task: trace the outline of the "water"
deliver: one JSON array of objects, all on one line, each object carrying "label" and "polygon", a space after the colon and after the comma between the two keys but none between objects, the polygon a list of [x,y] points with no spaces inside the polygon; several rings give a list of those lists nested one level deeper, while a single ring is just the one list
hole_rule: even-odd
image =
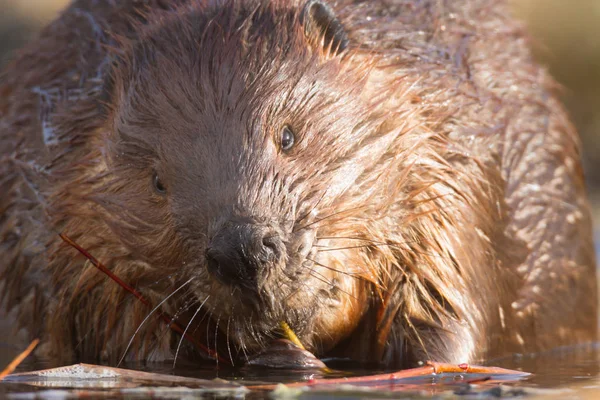
[{"label": "water", "polygon": [[[112,398],[116,397],[137,398],[157,397],[162,398],[303,398],[342,398],[346,399],[379,398],[455,398],[462,399],[481,398],[516,397],[559,399],[600,399],[600,344],[596,345],[556,350],[536,355],[522,355],[496,360],[490,363],[495,366],[534,373],[531,377],[518,381],[508,381],[500,385],[496,382],[486,382],[470,385],[459,379],[457,375],[429,376],[414,379],[401,385],[388,382],[374,389],[337,386],[308,391],[280,388],[275,392],[263,390],[249,391],[242,389],[221,390],[217,389],[206,390],[182,383],[171,383],[169,388],[165,382],[155,382],[150,389],[147,382],[143,384],[132,382],[120,383],[113,380],[85,381],[74,379],[49,380],[33,382],[4,382],[0,384],[0,397],[8,396],[12,398]],[[198,368],[193,365],[181,365],[173,369],[171,364],[129,365],[127,367],[156,373],[203,379],[221,378],[246,386],[262,383],[307,381],[321,376],[311,373],[289,373],[269,370],[234,370],[206,368]],[[342,373],[348,376],[358,376],[382,371],[365,371],[346,367]],[[45,366],[30,363],[20,366],[21,371],[41,369]]]}]

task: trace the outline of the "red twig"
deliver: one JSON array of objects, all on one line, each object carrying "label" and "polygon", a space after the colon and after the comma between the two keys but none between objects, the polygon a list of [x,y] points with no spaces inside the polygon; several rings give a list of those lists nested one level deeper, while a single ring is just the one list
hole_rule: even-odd
[{"label": "red twig", "polygon": [[[148,307],[152,308],[152,304],[138,291],[122,280],[106,267],[87,251],[63,233],[59,233],[60,238],[81,253],[85,257],[98,269],[106,275]],[[174,331],[182,335],[191,343],[211,357],[225,364],[230,364],[229,361],[219,356],[217,352],[210,349],[198,341],[192,336],[185,332],[182,326],[177,323],[168,313],[162,311],[158,311],[158,316]]]},{"label": "red twig", "polygon": [[[398,388],[404,385],[414,384],[414,378],[422,378],[433,377],[440,374],[456,374],[462,377],[462,383],[480,382],[497,380],[521,379],[531,375],[528,373],[495,367],[475,366],[471,366],[467,364],[460,364],[458,365],[434,362],[427,362],[426,366],[389,373],[367,376],[349,377],[330,379],[315,379],[305,382],[299,382],[285,385],[289,387],[312,387],[323,388],[330,387],[342,384],[387,388]],[[273,384],[266,384],[264,385],[252,385],[247,387],[252,390],[274,390],[277,385]],[[469,377],[470,374],[485,374],[485,377]]]}]

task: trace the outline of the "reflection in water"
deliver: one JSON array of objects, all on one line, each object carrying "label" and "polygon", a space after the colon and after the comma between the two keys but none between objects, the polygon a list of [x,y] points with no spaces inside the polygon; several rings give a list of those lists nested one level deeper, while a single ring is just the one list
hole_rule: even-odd
[{"label": "reflection in water", "polygon": [[510,359],[505,359],[494,361],[493,365],[502,367],[530,372],[534,374],[532,377],[525,381],[525,385],[533,385],[537,387],[550,388],[573,385],[585,381],[596,384],[600,391],[600,383],[598,376],[600,372],[600,343],[595,345],[583,346],[573,348],[573,347],[551,351],[536,355],[532,355],[516,356]]},{"label": "reflection in water", "polygon": [[[447,393],[470,397],[476,394],[480,399],[483,391],[484,398],[512,396],[518,394],[531,394],[535,398],[556,398],[591,399],[600,398],[600,344],[559,349],[541,354],[516,356],[492,361],[491,365],[534,373],[531,378],[518,382],[510,382],[504,385],[504,389],[493,384],[481,384],[472,388],[468,385],[450,381],[443,381],[441,376],[434,378],[419,378],[404,388],[419,393],[415,398],[420,398],[424,395],[437,395]],[[288,373],[279,371],[255,369],[254,370],[202,368],[192,364],[179,365],[175,370],[170,363],[155,363],[153,364],[128,364],[127,368],[157,373],[205,379],[222,378],[247,386],[262,382],[298,382],[322,377],[317,374],[307,373]],[[29,392],[37,390],[47,391],[51,388],[66,389],[61,393],[75,396],[84,394],[80,391],[88,389],[97,395],[111,389],[114,383],[107,380],[100,382],[68,382],[62,380],[37,384],[37,388],[25,384],[7,383],[0,384],[0,396],[9,392]],[[333,394],[347,398],[385,397],[385,393],[361,392],[362,389],[347,392],[348,388],[333,388],[334,392],[311,392],[310,397],[322,395],[326,397]],[[242,389],[233,392],[225,390],[219,394],[228,398],[261,398],[266,396],[266,392],[250,394]],[[183,392],[168,390],[160,394],[175,398],[182,396],[197,396],[202,397],[210,392],[194,389],[190,391],[180,388]],[[130,390],[138,390],[137,395],[144,397],[150,389],[136,386],[118,385],[119,394],[135,395]],[[343,370],[339,375],[362,375],[383,372],[352,369],[347,365],[341,364],[334,367]],[[43,369],[44,365],[30,362],[20,367],[21,371]],[[152,385],[165,386],[164,383],[156,382]],[[187,386],[180,383],[173,386]],[[438,385],[430,385],[435,380]],[[49,393],[43,392],[38,394],[44,395]]]}]

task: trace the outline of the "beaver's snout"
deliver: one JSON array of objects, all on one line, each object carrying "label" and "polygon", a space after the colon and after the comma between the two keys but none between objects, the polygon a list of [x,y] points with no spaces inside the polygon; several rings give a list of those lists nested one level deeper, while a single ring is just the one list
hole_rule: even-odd
[{"label": "beaver's snout", "polygon": [[206,252],[207,266],[210,273],[224,284],[243,286],[250,288],[255,287],[265,269],[270,265],[277,265],[285,255],[285,246],[278,232],[271,228],[251,223],[230,223],[225,226],[213,237]]},{"label": "beaver's snout", "polygon": [[273,268],[286,266],[290,269],[301,264],[310,252],[315,238],[314,232],[310,230],[305,230],[292,234],[290,240],[286,243],[278,230],[271,227],[250,222],[226,223],[211,240],[205,254],[206,258],[208,271],[223,284],[240,286],[248,289],[257,290],[262,284]]}]

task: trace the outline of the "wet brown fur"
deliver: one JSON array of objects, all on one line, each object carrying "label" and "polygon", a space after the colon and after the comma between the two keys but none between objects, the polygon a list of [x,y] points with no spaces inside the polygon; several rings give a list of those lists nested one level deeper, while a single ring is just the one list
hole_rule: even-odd
[{"label": "wet brown fur", "polygon": [[[503,1],[482,0],[442,1],[341,1],[330,2],[349,37],[349,49],[334,49],[319,36],[304,31],[299,11],[304,1],[121,1],[116,4],[77,0],[6,68],[0,87],[0,215],[2,291],[5,307],[28,333],[45,341],[38,353],[56,360],[141,359],[173,358],[180,339],[155,318],[145,320],[149,310],[95,269],[57,237],[60,231],[69,235],[123,279],[139,289],[156,305],[179,288],[161,307],[186,325],[203,304],[189,331],[225,356],[242,357],[266,345],[281,320],[287,320],[308,348],[317,354],[348,356],[364,361],[406,366],[424,360],[471,362],[516,352],[528,352],[595,340],[597,327],[595,261],[577,136],[552,92],[554,84],[530,56],[526,37]],[[287,244],[288,264],[273,266],[255,298],[219,284],[207,274],[203,253],[211,236],[231,218],[245,218],[277,230]],[[317,235],[306,264],[289,247],[298,230]],[[296,131],[300,143],[288,154],[277,149],[277,133],[286,123]],[[156,169],[172,196],[162,197],[152,191],[151,176]]]}]

